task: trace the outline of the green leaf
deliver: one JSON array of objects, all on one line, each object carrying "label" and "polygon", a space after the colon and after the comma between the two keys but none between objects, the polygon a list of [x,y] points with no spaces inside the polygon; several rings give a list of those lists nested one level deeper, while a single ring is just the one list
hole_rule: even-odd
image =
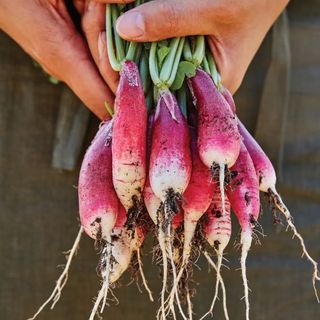
[{"label": "green leaf", "polygon": [[170,50],[168,47],[164,46],[161,47],[161,48],[157,50],[157,54],[159,67],[161,70],[162,64],[167,55],[169,54]]},{"label": "green leaf", "polygon": [[179,64],[175,80],[170,88],[172,90],[178,90],[182,87],[185,77],[191,77],[195,76],[196,70],[196,68],[194,64],[190,62],[186,61],[181,61]]}]

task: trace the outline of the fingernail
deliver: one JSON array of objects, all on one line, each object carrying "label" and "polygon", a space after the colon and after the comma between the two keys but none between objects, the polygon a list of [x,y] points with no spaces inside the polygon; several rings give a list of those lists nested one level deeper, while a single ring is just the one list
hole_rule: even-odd
[{"label": "fingernail", "polygon": [[123,15],[118,19],[116,27],[117,30],[120,35],[126,38],[136,38],[140,37],[144,34],[145,28],[144,18],[143,17],[141,13],[137,12],[131,12]]},{"label": "fingernail", "polygon": [[99,59],[102,60],[104,56],[105,54],[106,56],[106,41],[105,36],[106,38],[106,34],[103,30],[103,32],[100,32],[98,38],[98,51]]}]

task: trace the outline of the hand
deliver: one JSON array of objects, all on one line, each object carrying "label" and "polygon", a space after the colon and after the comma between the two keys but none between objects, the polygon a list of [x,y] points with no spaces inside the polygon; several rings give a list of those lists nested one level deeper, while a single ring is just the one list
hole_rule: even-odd
[{"label": "hand", "polygon": [[28,53],[51,75],[60,80],[64,81],[95,114],[101,119],[105,119],[108,115],[103,102],[113,103],[113,95],[102,76],[112,79],[113,72],[106,60],[104,29],[104,17],[105,5],[92,1],[85,1],[75,0],[74,3],[82,17],[82,24],[90,49],[85,40],[76,29],[63,0],[0,0],[0,27],[10,36]]},{"label": "hand", "polygon": [[[289,0],[280,0],[276,1],[268,0],[155,0],[144,4],[129,11],[119,18],[116,25],[118,33],[127,40],[140,41],[153,41],[178,36],[203,34],[208,36],[210,48],[214,55],[217,65],[222,77],[223,84],[233,93],[239,88],[248,67],[266,34],[278,16],[287,4]],[[133,2],[130,0],[100,0],[104,2]]]}]

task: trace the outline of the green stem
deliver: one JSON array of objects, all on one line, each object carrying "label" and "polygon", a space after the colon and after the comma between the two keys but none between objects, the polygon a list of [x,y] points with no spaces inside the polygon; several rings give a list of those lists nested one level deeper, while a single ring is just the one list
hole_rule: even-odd
[{"label": "green stem", "polygon": [[173,83],[175,79],[180,61],[182,53],[183,48],[184,46],[185,38],[181,38],[179,44],[175,57],[172,68],[169,80],[167,82],[167,86],[170,87]]},{"label": "green stem", "polygon": [[221,89],[222,85],[221,81],[221,77],[216,67],[216,65],[212,54],[208,50],[207,55],[208,64],[210,69],[210,73],[212,77],[214,82],[219,90]]},{"label": "green stem", "polygon": [[141,79],[143,86],[145,95],[147,95],[147,93],[151,90],[149,90],[151,86],[150,79],[148,63],[147,57],[145,53],[145,51],[143,51],[141,55],[140,64],[139,63],[139,68]]},{"label": "green stem", "polygon": [[186,38],[184,43],[183,52],[184,59],[190,62],[192,61],[192,53],[189,41],[189,38]]},{"label": "green stem", "polygon": [[210,70],[208,62],[206,56],[204,56],[204,58],[202,62],[203,68],[207,73],[211,75],[211,70]]},{"label": "green stem", "polygon": [[141,55],[143,51],[143,44],[139,43],[138,44],[137,49],[134,56],[134,59],[133,59],[136,64],[139,65],[141,57]]},{"label": "green stem", "polygon": [[105,107],[112,118],[114,115],[114,111],[112,107],[111,107],[107,101],[104,102]]},{"label": "green stem", "polygon": [[153,42],[151,45],[149,56],[149,69],[151,78],[155,86],[161,86],[162,83],[160,79],[159,74],[157,59],[157,42]]},{"label": "green stem", "polygon": [[169,79],[172,72],[172,68],[175,58],[178,47],[180,42],[180,38],[173,38],[170,43],[169,49],[171,50],[165,59],[165,60],[162,66],[160,74],[160,78],[163,83],[167,83],[167,82]]},{"label": "green stem", "polygon": [[129,47],[127,53],[125,57],[126,60],[133,60],[135,59],[135,55],[138,45],[138,43],[136,42],[130,42]]},{"label": "green stem", "polygon": [[118,8],[116,4],[112,4],[114,5],[111,5],[112,24],[112,25],[114,33],[114,36],[117,54],[118,61],[121,63],[122,62],[125,60],[125,53],[124,48],[123,41],[118,34],[115,27],[116,22],[119,16]]},{"label": "green stem", "polygon": [[196,40],[195,49],[192,59],[194,64],[197,66],[199,66],[202,62],[205,55],[205,37],[202,35],[198,36],[197,36]]},{"label": "green stem", "polygon": [[106,10],[106,33],[107,51],[110,63],[112,69],[116,71],[120,71],[121,67],[121,66],[115,54],[115,50],[113,41],[112,26],[112,22],[111,5],[107,3]]}]

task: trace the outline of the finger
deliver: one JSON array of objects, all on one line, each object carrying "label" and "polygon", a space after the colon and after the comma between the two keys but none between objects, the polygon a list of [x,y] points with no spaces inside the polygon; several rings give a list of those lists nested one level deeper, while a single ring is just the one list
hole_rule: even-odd
[{"label": "finger", "polygon": [[99,71],[101,75],[108,85],[111,90],[115,93],[117,87],[119,75],[112,69],[108,59],[106,48],[105,29],[105,5],[101,3],[94,1],[88,1],[82,16],[82,28],[86,37],[87,42],[92,56]]},{"label": "finger", "polygon": [[[203,34],[207,34],[212,28],[211,9],[213,1],[209,0],[198,1],[190,0],[180,1],[182,0],[154,0],[128,11],[119,18],[116,25],[118,33],[124,38],[128,40],[143,41],[153,41],[178,36]],[[201,18],[201,23],[198,22]]]},{"label": "finger", "polygon": [[113,105],[114,97],[111,91],[101,77],[92,59],[88,48],[80,35],[76,33],[67,35],[69,36],[60,42],[65,45],[54,48],[54,52],[48,53],[44,52],[44,57],[38,60],[43,60],[42,64],[48,71],[52,75],[66,83],[83,102],[89,109],[101,119],[104,119],[109,116],[104,106],[104,102],[106,101],[111,105]]},{"label": "finger", "polygon": [[80,15],[83,14],[85,6],[85,4],[84,0],[73,0],[73,4],[77,11]]}]

